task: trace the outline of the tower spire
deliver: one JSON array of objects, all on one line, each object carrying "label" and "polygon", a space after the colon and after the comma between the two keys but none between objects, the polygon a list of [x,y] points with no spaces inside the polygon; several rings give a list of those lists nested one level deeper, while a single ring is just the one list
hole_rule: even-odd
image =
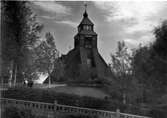
[{"label": "tower spire", "polygon": [[87,9],[87,3],[85,1],[84,5],[85,7],[85,12]]},{"label": "tower spire", "polygon": [[87,3],[85,1],[84,5],[85,7],[85,11],[83,15],[84,17],[88,17],[87,10]]}]

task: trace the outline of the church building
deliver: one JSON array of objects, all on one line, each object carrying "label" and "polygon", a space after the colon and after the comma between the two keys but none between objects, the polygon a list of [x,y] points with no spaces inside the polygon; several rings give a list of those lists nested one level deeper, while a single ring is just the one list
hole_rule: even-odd
[{"label": "church building", "polygon": [[[61,58],[65,65],[64,75],[65,80],[70,81],[82,83],[94,83],[99,82],[104,80],[102,79],[109,77],[111,73],[110,69],[100,54],[99,54],[97,46],[98,35],[97,34],[94,30],[94,26],[93,22],[89,19],[87,11],[86,12],[86,8],[84,13],[82,21],[80,23],[77,28],[78,28],[78,32],[77,33],[74,37],[74,48],[67,53],[67,55],[63,55]],[[54,70],[51,78],[52,78],[56,80],[54,72]]]}]

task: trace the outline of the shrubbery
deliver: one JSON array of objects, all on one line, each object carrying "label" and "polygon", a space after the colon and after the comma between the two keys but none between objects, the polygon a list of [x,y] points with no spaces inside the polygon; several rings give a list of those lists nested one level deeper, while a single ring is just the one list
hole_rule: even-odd
[{"label": "shrubbery", "polygon": [[35,118],[35,117],[31,112],[31,110],[27,110],[23,109],[22,110],[15,107],[7,107],[2,113],[2,118]]},{"label": "shrubbery", "polygon": [[[76,95],[70,94],[61,93],[57,93],[52,89],[43,89],[31,88],[23,87],[19,87],[17,88],[11,88],[6,91],[5,91],[2,93],[3,97],[8,98],[18,99],[23,100],[36,101],[50,103],[54,103],[55,100],[57,100],[58,104],[61,104],[75,106],[91,108],[102,109],[108,109],[109,111],[110,101],[102,99],[95,98],[89,97],[86,96],[82,97]],[[111,109],[113,110],[117,109],[115,108],[116,109]]]},{"label": "shrubbery", "polygon": [[36,101],[50,103],[54,103],[55,99],[58,103],[58,104],[62,104],[66,105],[83,107],[90,108],[98,109],[103,110],[116,111],[117,108],[119,108],[121,112],[124,112],[134,114],[147,115],[149,114],[143,114],[140,109],[140,107],[136,107],[132,106],[124,105],[118,100],[117,101],[113,99],[114,100],[108,99],[101,99],[84,96],[84,97],[79,96],[72,94],[58,93],[53,90],[55,89],[46,89],[32,88],[22,87],[19,87],[15,88],[11,88],[6,91],[3,91],[2,95],[6,98],[10,98],[23,100]]}]

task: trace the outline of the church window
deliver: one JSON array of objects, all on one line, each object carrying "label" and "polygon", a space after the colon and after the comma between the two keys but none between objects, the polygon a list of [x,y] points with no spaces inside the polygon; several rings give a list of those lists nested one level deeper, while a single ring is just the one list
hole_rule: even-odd
[{"label": "church window", "polygon": [[84,25],[83,28],[85,30],[91,30],[91,26],[87,25]]},{"label": "church window", "polygon": [[88,67],[91,67],[92,64],[91,59],[89,59],[88,57],[87,62]]},{"label": "church window", "polygon": [[93,27],[89,26],[89,30],[92,30],[92,28]]},{"label": "church window", "polygon": [[93,53],[91,51],[91,54],[88,54],[87,57],[87,63],[88,67],[95,67],[95,62],[93,57]]},{"label": "church window", "polygon": [[88,48],[92,48],[92,43],[90,38],[87,38],[85,41],[85,47]]},{"label": "church window", "polygon": [[90,48],[93,47],[89,44],[86,44],[85,46],[86,48]]}]

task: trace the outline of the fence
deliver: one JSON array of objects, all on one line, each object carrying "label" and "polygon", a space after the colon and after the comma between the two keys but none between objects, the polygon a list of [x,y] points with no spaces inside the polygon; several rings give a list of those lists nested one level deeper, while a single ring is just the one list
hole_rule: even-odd
[{"label": "fence", "polygon": [[106,118],[150,118],[150,117],[135,115],[128,114],[124,113],[120,113],[118,109],[116,112],[100,110],[93,109],[87,108],[78,107],[65,105],[61,105],[56,103],[46,103],[40,102],[28,101],[20,100],[5,98],[0,98],[0,100],[2,107],[4,107],[11,106],[11,105],[19,108],[23,108],[28,109],[41,111],[48,112],[52,112],[52,113],[56,112],[60,113],[75,114],[85,115],[92,116],[96,116]]}]

